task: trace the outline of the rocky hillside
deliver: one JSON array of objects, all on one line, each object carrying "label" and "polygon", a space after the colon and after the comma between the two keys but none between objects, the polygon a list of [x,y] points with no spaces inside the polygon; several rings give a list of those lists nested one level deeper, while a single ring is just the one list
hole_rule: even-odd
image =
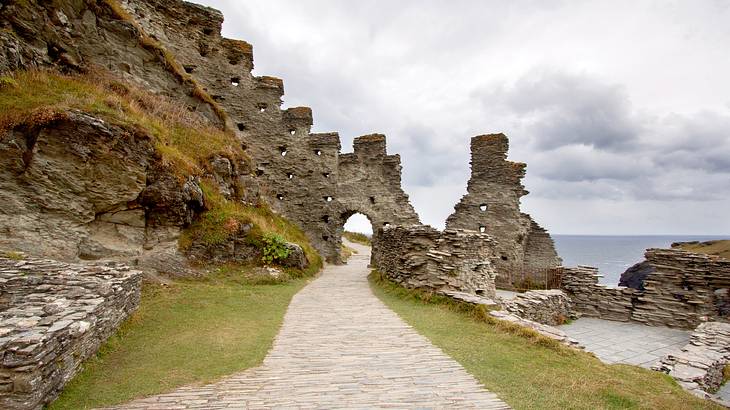
[{"label": "rocky hillside", "polygon": [[116,0],[84,1],[11,1],[0,4],[0,200],[6,205],[0,208],[0,249],[25,251],[31,254],[65,260],[117,259],[128,261],[146,270],[180,275],[195,273],[191,262],[261,262],[269,250],[279,250],[269,262],[316,268],[321,260],[301,230],[271,211],[259,195],[261,188],[243,144],[228,124],[226,113],[157,40],[147,34]]}]

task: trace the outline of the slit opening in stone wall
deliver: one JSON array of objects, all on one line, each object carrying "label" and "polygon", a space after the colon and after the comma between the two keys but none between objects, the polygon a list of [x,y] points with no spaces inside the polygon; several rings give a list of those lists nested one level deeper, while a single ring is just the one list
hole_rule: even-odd
[{"label": "slit opening in stone wall", "polygon": [[324,198],[325,202],[331,202],[333,199],[333,197],[329,196],[325,196]]},{"label": "slit opening in stone wall", "polygon": [[258,103],[257,105],[258,111],[262,113],[265,112],[268,106],[266,103]]},{"label": "slit opening in stone wall", "polygon": [[280,146],[279,149],[281,156],[286,156],[287,154],[287,147],[285,146]]},{"label": "slit opening in stone wall", "polygon": [[369,197],[369,201],[371,204],[375,204],[376,200],[375,202],[375,197],[371,196]]},{"label": "slit opening in stone wall", "polygon": [[323,173],[323,175],[325,178],[329,178],[330,177],[330,173]]},{"label": "slit opening in stone wall", "polygon": [[479,205],[479,209],[483,212],[487,211],[488,207],[486,203],[483,203]]},{"label": "slit opening in stone wall", "polygon": [[239,131],[244,131],[246,128],[244,123],[237,123],[237,127]]},{"label": "slit opening in stone wall", "polygon": [[287,178],[289,179],[293,179],[293,175],[294,177],[293,173],[289,172],[288,174],[287,172]]},{"label": "slit opening in stone wall", "polygon": [[475,292],[477,295],[482,296],[483,296],[485,292],[484,289],[476,289]]},{"label": "slit opening in stone wall", "polygon": [[481,233],[485,233],[486,231],[486,227],[482,225],[480,225],[479,228],[479,232]]},{"label": "slit opening in stone wall", "polygon": [[238,87],[240,83],[240,78],[238,77],[235,77],[231,78],[231,85],[235,87]]},{"label": "slit opening in stone wall", "polygon": [[321,150],[317,149],[315,150],[314,151],[315,155],[320,156],[321,156]]},{"label": "slit opening in stone wall", "polygon": [[278,200],[283,200],[284,198],[285,197],[281,194],[277,194],[276,196]]},{"label": "slit opening in stone wall", "polygon": [[290,129],[289,131],[290,135],[295,135],[296,133],[296,129]]},{"label": "slit opening in stone wall", "polygon": [[328,223],[330,219],[330,216],[328,215],[324,215],[322,218],[322,220],[323,222]]}]

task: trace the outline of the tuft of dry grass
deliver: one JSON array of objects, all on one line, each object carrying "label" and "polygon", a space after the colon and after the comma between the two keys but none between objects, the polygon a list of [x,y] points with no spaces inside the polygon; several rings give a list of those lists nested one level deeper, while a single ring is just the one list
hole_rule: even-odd
[{"label": "tuft of dry grass", "polygon": [[152,137],[165,165],[171,166],[182,174],[199,174],[212,155],[222,155],[232,159],[247,158],[235,136],[210,125],[203,118],[162,96],[153,94],[114,79],[109,73],[99,70],[93,70],[86,74],[71,76],[51,71],[18,71],[8,76],[15,85],[4,89],[0,96],[0,133],[21,125],[32,126],[42,125],[60,118],[72,109],[98,116],[112,124],[139,131],[134,133]]}]

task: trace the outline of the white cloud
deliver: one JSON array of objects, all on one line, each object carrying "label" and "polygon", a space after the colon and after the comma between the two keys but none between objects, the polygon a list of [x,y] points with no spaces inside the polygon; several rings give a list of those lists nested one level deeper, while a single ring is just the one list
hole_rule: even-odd
[{"label": "white cloud", "polygon": [[[200,2],[221,9],[225,14],[224,34],[253,43],[257,73],[282,77],[285,82],[285,105],[311,105],[317,131],[340,131],[344,151],[350,151],[352,137],[375,132],[387,134],[389,152],[402,154],[405,187],[423,221],[440,227],[464,191],[468,176],[469,138],[482,133],[505,132],[511,139],[510,158],[528,163],[526,209],[553,232],[615,233],[730,233],[730,218],[726,217],[730,187],[730,53],[725,52],[730,41],[730,3],[719,1],[618,1],[614,2],[520,1],[327,1],[287,2],[279,0],[238,1],[208,0]],[[679,224],[676,213],[685,215]]]}]

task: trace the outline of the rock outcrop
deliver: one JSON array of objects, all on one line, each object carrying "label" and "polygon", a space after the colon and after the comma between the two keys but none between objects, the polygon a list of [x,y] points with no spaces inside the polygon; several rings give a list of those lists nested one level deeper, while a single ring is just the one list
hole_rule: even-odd
[{"label": "rock outcrop", "polygon": [[620,275],[619,286],[645,291],[644,282],[649,274],[655,271],[654,267],[646,261],[642,261],[633,265]]}]

